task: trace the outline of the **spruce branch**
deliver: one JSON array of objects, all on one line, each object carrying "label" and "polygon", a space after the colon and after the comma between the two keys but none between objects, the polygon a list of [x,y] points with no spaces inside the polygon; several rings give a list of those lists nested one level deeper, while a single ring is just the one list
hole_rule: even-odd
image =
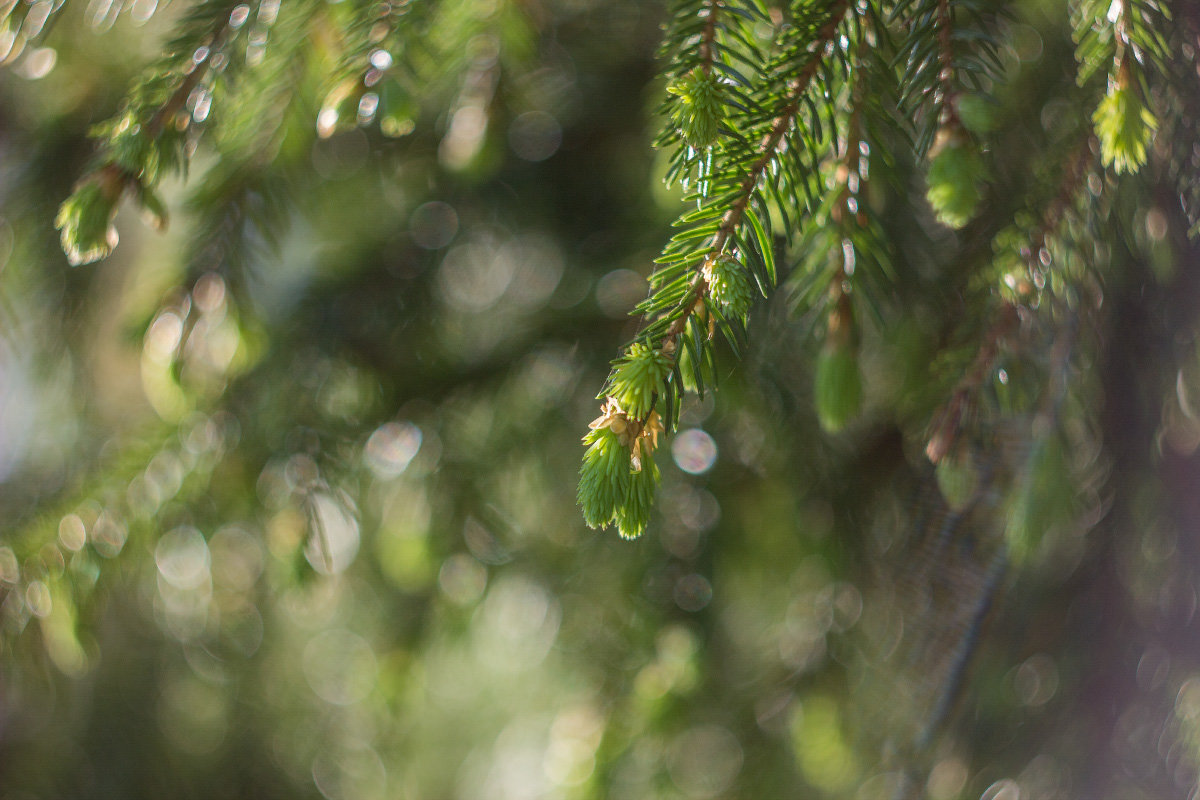
[{"label": "spruce branch", "polygon": [[1022,316],[1031,314],[1042,305],[1040,296],[1046,285],[1044,271],[1050,259],[1045,253],[1048,240],[1062,224],[1085,186],[1087,172],[1094,159],[1094,139],[1086,135],[1066,161],[1062,171],[1057,192],[1045,206],[1036,227],[1022,236],[1019,255],[1024,265],[1024,275],[1018,278],[1010,274],[1003,276],[1014,297],[1002,301],[995,310],[975,357],[952,391],[950,398],[934,416],[925,453],[932,464],[939,464],[956,449],[959,435],[972,411],[978,406],[978,397],[1009,341],[1021,325]]},{"label": "spruce branch", "polygon": [[225,47],[230,33],[238,27],[233,16],[238,5],[230,0],[199,4],[180,24],[181,32],[168,44],[166,53],[131,90],[117,116],[95,128],[93,135],[102,141],[95,167],[78,182],[72,195],[62,205],[56,220],[64,250],[74,266],[107,257],[119,239],[113,223],[120,200],[129,193],[139,203],[157,229],[167,226],[166,207],[154,192],[157,185],[168,173],[185,173],[190,156],[189,121],[178,117],[207,74],[213,61]]},{"label": "spruce branch", "polygon": [[958,0],[917,0],[899,4],[892,9],[890,23],[905,32],[895,66],[903,65],[899,80],[898,108],[901,126],[911,129],[917,154],[922,155],[935,145],[939,133],[944,130],[959,131],[967,120],[960,115],[960,104],[975,93],[987,93],[991,85],[999,82],[1005,71],[999,53],[998,26],[991,15],[982,14],[976,5]]},{"label": "spruce branch", "polygon": [[[703,259],[703,263],[708,263],[724,254],[739,228],[744,224],[747,210],[768,168],[773,164],[785,135],[796,120],[805,93],[821,65],[821,56],[826,46],[833,38],[849,6],[848,0],[835,0],[829,11],[829,21],[820,30],[814,43],[810,48],[811,55],[798,74],[788,85],[788,103],[778,115],[758,146],[759,156],[742,181],[736,199],[724,213]],[[678,337],[685,331],[690,316],[701,309],[709,287],[702,268],[695,275],[681,315],[670,325],[664,338],[664,346],[676,350]]]},{"label": "spruce branch", "polygon": [[1074,152],[1068,156],[1057,193],[1049,202],[1038,226],[1028,238],[1028,244],[1020,249],[1027,266],[1028,276],[1032,279],[1043,267],[1040,258],[1049,238],[1059,226],[1067,212],[1073,207],[1085,181],[1088,169],[1094,162],[1098,144],[1095,136],[1087,135],[1075,148]]},{"label": "spruce branch", "polygon": [[[826,60],[833,53],[837,32],[849,8],[849,0],[838,0],[824,10],[805,9],[777,59],[761,70],[760,84],[751,88],[764,99],[741,102],[739,113],[750,136],[728,129],[718,142],[700,186],[697,211],[684,215],[677,224],[684,228],[667,246],[651,279],[651,296],[634,310],[646,323],[635,342],[617,363],[600,397],[606,398],[603,415],[593,423],[581,472],[579,499],[589,525],[602,528],[613,522],[625,537],[639,534],[646,518],[643,490],[658,481],[652,455],[657,433],[647,442],[646,432],[673,430],[684,388],[702,392],[714,373],[710,341],[719,328],[736,351],[750,296],[748,272],[753,274],[764,294],[775,283],[774,244],[768,233],[770,195],[779,200],[782,179],[795,190],[798,183],[807,193],[817,174],[793,151],[816,152],[816,140],[824,137],[810,91]],[[688,83],[671,91],[695,109],[700,83],[712,76],[703,69],[713,61],[714,41],[706,32],[718,28],[715,2],[704,6],[706,13]],[[639,479],[630,484],[613,476],[612,437],[595,432],[620,428],[618,443],[628,448],[629,471]],[[806,108],[815,129],[793,141],[788,138],[800,125]],[[666,137],[679,146],[678,172],[694,158],[692,147]],[[681,127],[685,141],[696,128],[685,119]],[[656,369],[633,368],[652,359]],[[775,205],[785,215],[784,202]],[[762,131],[753,144],[754,130]]]},{"label": "spruce branch", "polygon": [[[852,67],[852,80],[840,162],[834,171],[828,215],[831,225],[813,225],[826,230],[816,234],[824,240],[808,258],[808,270],[814,277],[829,273],[824,290],[824,301],[828,309],[824,340],[816,361],[813,382],[814,405],[819,423],[826,432],[835,433],[843,429],[861,410],[863,395],[862,377],[859,365],[859,333],[854,301],[853,277],[857,272],[856,253],[867,238],[874,238],[869,216],[860,203],[860,195],[866,184],[863,167],[862,115],[868,70],[866,66],[868,39],[864,35],[859,42]],[[831,271],[821,269],[822,263],[835,265]]]},{"label": "spruce branch", "polygon": [[1148,106],[1150,77],[1157,78],[1169,73],[1170,49],[1164,31],[1170,27],[1171,15],[1167,8],[1154,0],[1119,0],[1110,6],[1094,0],[1079,3],[1075,13],[1076,57],[1079,64],[1078,79],[1080,86],[1087,86],[1095,74],[1106,64],[1110,66],[1105,93],[1096,107],[1092,117],[1104,164],[1119,174],[1137,172],[1146,162],[1149,143],[1158,127],[1158,118]]},{"label": "spruce branch", "polygon": [[961,228],[974,217],[982,197],[982,182],[985,170],[978,146],[964,125],[958,109],[960,95],[959,72],[954,46],[955,21],[950,0],[937,0],[930,10],[932,30],[937,42],[936,71],[928,116],[936,122],[936,128],[927,126],[926,130],[936,130],[928,153],[927,198],[939,222],[953,228]]},{"label": "spruce branch", "polygon": [[203,55],[198,58],[194,54],[191,62],[177,88],[154,111],[143,127],[143,132],[146,137],[154,139],[160,136],[166,123],[182,110],[192,92],[201,83],[213,62],[214,54],[220,52],[224,40],[230,29],[230,21],[225,19],[207,42],[203,43],[194,53],[198,54],[203,50]]},{"label": "spruce branch", "polygon": [[[433,46],[428,40],[429,16],[436,7],[432,2],[413,1],[378,5],[362,1],[343,9],[340,5],[327,7],[326,13],[336,19],[327,34],[336,37],[330,49],[338,54],[338,63],[329,76],[317,122],[318,135],[325,138],[342,129],[378,121],[380,133],[389,138],[399,138],[412,133],[416,126],[420,87],[426,82],[420,74],[430,64],[445,65],[429,50]],[[342,20],[339,15],[349,13],[348,19]]]},{"label": "spruce branch", "polygon": [[766,21],[766,16],[754,0],[679,0],[674,5],[660,52],[668,82],[668,95],[660,112],[675,122],[664,129],[656,141],[656,147],[671,149],[672,159],[666,176],[668,185],[676,180],[687,187],[695,177],[702,195],[706,194],[719,138],[739,135],[730,124],[730,116],[753,105],[754,77],[760,70],[764,59],[756,43],[752,23]]}]

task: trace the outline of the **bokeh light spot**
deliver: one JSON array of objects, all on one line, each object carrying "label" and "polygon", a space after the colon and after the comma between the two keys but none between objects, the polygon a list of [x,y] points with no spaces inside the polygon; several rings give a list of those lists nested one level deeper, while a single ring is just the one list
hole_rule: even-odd
[{"label": "bokeh light spot", "polygon": [[306,558],[314,569],[323,574],[335,574],[344,571],[354,560],[357,554],[360,540],[359,525],[353,514],[343,503],[326,493],[317,493],[312,502],[312,512],[310,516],[311,534],[305,549]]},{"label": "bokeh light spot", "polygon": [[492,243],[480,241],[453,247],[446,255],[438,271],[438,287],[442,296],[453,309],[468,313],[478,313],[495,305],[508,289],[516,271],[516,264],[509,258],[500,257]]},{"label": "bokeh light spot", "polygon": [[183,331],[183,322],[180,316],[173,311],[164,311],[153,322],[148,329],[145,338],[145,351],[150,358],[159,363],[168,363],[172,357],[181,339]]},{"label": "bokeh light spot", "polygon": [[1189,679],[1183,683],[1178,692],[1175,705],[1176,715],[1181,719],[1187,721],[1194,721],[1200,718],[1200,675]]},{"label": "bokeh light spot", "polygon": [[681,578],[676,582],[673,593],[674,600],[683,611],[696,612],[706,607],[712,599],[713,593],[712,587],[708,580],[699,574],[690,574]]},{"label": "bokeh light spot", "polygon": [[119,554],[125,543],[128,535],[128,531],[123,521],[108,511],[100,513],[91,530],[91,537],[93,545],[100,555],[111,558]]},{"label": "bokeh light spot", "polygon": [[210,539],[209,546],[213,575],[217,584],[232,591],[243,592],[249,591],[255,584],[263,568],[263,550],[260,538],[235,525],[228,525],[217,531]]},{"label": "bokeh light spot", "polygon": [[478,105],[468,105],[460,108],[453,113],[448,133],[439,145],[439,160],[451,170],[460,170],[466,167],[479,152],[483,145],[489,122],[487,110]]},{"label": "bokeh light spot", "polygon": [[407,422],[388,422],[376,429],[369,438],[365,448],[364,457],[368,466],[379,479],[388,479],[397,477],[403,473],[420,448],[422,440],[422,432],[418,426]]},{"label": "bokeh light spot", "polygon": [[330,704],[341,706],[351,705],[365,699],[375,687],[378,671],[377,660],[370,644],[362,637],[346,629],[334,629],[319,633],[310,640],[303,652],[303,670],[309,685],[313,692]]},{"label": "bokeh light spot", "polygon": [[246,21],[249,15],[249,6],[245,4],[240,4],[234,8],[230,15],[230,27],[235,30],[243,25]]},{"label": "bokeh light spot", "polygon": [[550,729],[550,740],[545,753],[543,767],[546,777],[556,784],[563,786],[578,786],[586,782],[595,769],[595,754],[605,729],[605,720],[594,708],[585,705],[567,709],[559,713]]},{"label": "bokeh light spot", "polygon": [[511,265],[501,268],[510,271],[513,276],[506,289],[505,300],[523,309],[535,309],[545,305],[560,283],[564,272],[564,259],[558,246],[547,237],[536,235],[522,235],[502,245],[496,256],[498,260],[503,259]]},{"label": "bokeh light spot", "polygon": [[1020,785],[1015,781],[1011,779],[1002,779],[991,784],[984,792],[981,796],[980,800],[1022,800],[1022,793]]},{"label": "bokeh light spot", "polygon": [[340,751],[323,751],[317,755],[312,764],[312,775],[314,783],[323,796],[329,800],[371,800],[387,798],[387,769],[377,752],[372,748],[364,746]]},{"label": "bokeh light spot", "polygon": [[508,136],[510,146],[515,154],[522,159],[531,162],[540,162],[552,156],[560,147],[562,140],[562,129],[557,120],[550,114],[540,111],[532,111],[519,115],[510,125]]},{"label": "bokeh light spot", "polygon": [[220,687],[211,685],[190,674],[167,679],[158,700],[158,724],[171,744],[188,754],[197,755],[210,753],[216,749],[224,739],[228,728],[228,696]]},{"label": "bokeh light spot", "polygon": [[448,558],[443,564],[439,573],[438,582],[444,594],[453,602],[459,605],[467,605],[476,601],[481,597],[486,586],[487,578],[486,568],[471,556],[460,552]]},{"label": "bokeh light spot", "polygon": [[808,781],[829,794],[841,795],[854,785],[860,774],[860,767],[855,753],[844,735],[840,710],[832,697],[816,696],[806,700],[802,706],[796,705],[791,726],[799,767]]},{"label": "bokeh light spot", "polygon": [[393,63],[393,59],[388,51],[381,49],[376,49],[370,55],[369,60],[372,66],[380,70],[385,70],[391,67]]},{"label": "bokeh light spot", "polygon": [[1051,699],[1057,691],[1059,683],[1058,670],[1052,658],[1045,654],[1036,654],[1017,667],[1011,676],[1013,688],[1021,704],[1035,707],[1043,705]]},{"label": "bokeh light spot", "polygon": [[969,777],[969,773],[964,763],[960,760],[951,758],[943,760],[937,763],[930,772],[927,782],[927,789],[931,800],[952,800],[959,797]]},{"label": "bokeh light spot", "polygon": [[726,728],[716,725],[702,725],[687,730],[675,740],[668,754],[667,765],[672,780],[678,788],[690,797],[699,798],[715,797],[725,792],[733,783],[742,768],[744,757],[743,750],[737,739]]},{"label": "bokeh light spot", "polygon": [[208,547],[203,535],[193,527],[183,526],[169,532],[160,539],[155,550],[155,558],[160,574],[173,587],[183,590],[196,589],[209,580],[210,558]]},{"label": "bokeh light spot", "polygon": [[27,50],[23,60],[17,69],[17,73],[28,80],[38,80],[48,75],[53,69],[57,61],[57,51],[50,47],[41,47]]},{"label": "bokeh light spot", "polygon": [[450,205],[439,201],[431,201],[420,206],[414,210],[410,218],[410,227],[413,240],[421,247],[427,249],[438,249],[448,245],[457,233],[459,225],[458,215]]},{"label": "bokeh light spot", "polygon": [[672,444],[672,455],[678,467],[689,474],[701,474],[711,469],[717,459],[717,447],[715,442],[709,434],[700,429],[690,429],[680,433],[674,440]]},{"label": "bokeh light spot", "polygon": [[73,552],[80,550],[86,543],[86,528],[81,518],[75,514],[68,514],[60,520],[59,529],[59,540],[65,548]]},{"label": "bokeh light spot", "polygon": [[43,581],[35,580],[29,583],[25,592],[25,600],[28,608],[33,615],[40,618],[49,617],[53,607],[51,594],[47,585]]},{"label": "bokeh light spot", "polygon": [[560,607],[540,585],[521,577],[507,577],[495,583],[488,592],[476,630],[480,647],[479,654],[487,664],[513,671],[532,668],[546,657],[557,635],[561,619]]},{"label": "bokeh light spot", "polygon": [[19,564],[14,552],[9,546],[0,546],[0,583],[9,584],[14,584],[18,582],[20,575]]},{"label": "bokeh light spot", "polygon": [[618,319],[626,316],[646,296],[647,284],[644,278],[636,272],[626,269],[619,269],[608,273],[599,280],[595,289],[597,302],[602,312],[610,318]]}]

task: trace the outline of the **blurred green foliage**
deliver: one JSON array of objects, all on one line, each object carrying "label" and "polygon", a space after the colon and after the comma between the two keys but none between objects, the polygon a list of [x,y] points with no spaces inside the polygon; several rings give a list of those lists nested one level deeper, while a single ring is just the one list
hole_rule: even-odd
[{"label": "blurred green foliage", "polygon": [[[1185,4],[1002,2],[644,4],[630,0],[184,3],[14,0],[0,4],[0,797],[228,797],[443,800],[754,798],[1186,798],[1195,793],[1200,752],[1200,638],[1195,635],[1200,557],[1200,376],[1196,119],[1200,15]],[[652,449],[606,423],[588,435],[616,439],[618,478],[639,484],[635,507],[609,497],[587,520],[643,536],[635,542],[586,528],[576,503],[581,436],[604,390],[647,426],[656,406],[676,432]],[[753,150],[719,150],[740,133],[755,147],[783,114],[797,121],[786,173],[752,199],[735,258],[705,255]],[[742,117],[758,56],[775,77],[814,51],[832,60],[812,73],[813,102]],[[675,367],[652,299],[659,290],[687,303]],[[707,11],[744,15],[701,48]]]}]

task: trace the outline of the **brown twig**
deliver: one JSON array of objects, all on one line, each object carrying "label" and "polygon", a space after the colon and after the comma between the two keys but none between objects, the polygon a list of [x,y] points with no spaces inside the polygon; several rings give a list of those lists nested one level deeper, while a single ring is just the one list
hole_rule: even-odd
[{"label": "brown twig", "polygon": [[715,39],[718,10],[720,6],[720,0],[709,0],[707,18],[701,36],[699,48],[699,53],[701,64],[701,69],[706,76],[712,72],[713,56],[713,43]]},{"label": "brown twig", "polygon": [[942,460],[953,448],[964,417],[972,402],[972,396],[982,384],[1000,352],[1000,343],[1019,325],[1018,307],[1006,301],[1000,308],[994,321],[985,335],[984,341],[966,374],[959,382],[950,399],[940,411],[932,428],[933,432],[925,450],[927,458],[935,464]]},{"label": "brown twig", "polygon": [[957,87],[955,81],[954,57],[952,36],[953,28],[953,20],[949,0],[938,0],[937,9],[937,35],[939,46],[939,58],[941,65],[939,79],[942,85],[943,99],[940,121],[942,125],[957,128],[961,125],[957,109]]},{"label": "brown twig", "polygon": [[[862,153],[861,148],[862,134],[861,110],[863,105],[864,81],[864,71],[860,65],[869,46],[865,37],[860,43],[856,58],[853,83],[850,99],[850,112],[847,122],[845,140],[845,150],[842,156],[842,163],[837,170],[836,179],[841,188],[839,195],[831,210],[831,217],[835,223],[842,224],[848,214],[854,216],[860,225],[865,224],[865,219],[860,208],[851,208],[850,201],[857,194],[861,194],[863,190],[863,180],[861,170]],[[844,261],[841,273],[844,278]],[[851,187],[852,177],[856,186]]]}]

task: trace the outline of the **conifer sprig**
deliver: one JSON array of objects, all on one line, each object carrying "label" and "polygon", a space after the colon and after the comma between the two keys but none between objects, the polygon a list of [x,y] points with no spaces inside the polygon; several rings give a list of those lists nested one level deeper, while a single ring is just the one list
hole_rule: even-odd
[{"label": "conifer sprig", "polygon": [[895,66],[900,69],[898,89],[900,123],[912,131],[916,154],[922,155],[934,146],[938,131],[947,126],[961,127],[960,103],[968,93],[988,94],[990,87],[1000,80],[1005,71],[999,54],[1000,42],[995,17],[973,0],[903,0],[892,8],[888,24],[903,31]]},{"label": "conifer sprig", "polygon": [[1155,0],[1118,0],[1110,5],[1096,0],[1084,0],[1075,7],[1076,56],[1079,63],[1078,83],[1085,87],[1104,66],[1110,65],[1104,96],[1099,102],[1092,117],[1104,164],[1118,173],[1134,173],[1146,162],[1148,145],[1158,125],[1158,118],[1148,106],[1150,80],[1165,76],[1170,70],[1171,52],[1166,33],[1172,16],[1168,8]]},{"label": "conifer sprig", "polygon": [[[775,281],[774,244],[768,235],[770,192],[778,199],[782,182],[790,177],[808,187],[814,179],[812,175],[786,176],[788,164],[781,162],[780,150],[802,110],[810,84],[820,68],[826,45],[831,44],[848,6],[847,0],[839,0],[829,8],[827,20],[814,33],[795,75],[785,83],[784,104],[776,113],[755,149],[749,166],[740,171],[735,159],[748,153],[741,142],[729,147],[734,165],[711,200],[700,198],[701,208],[681,218],[677,225],[693,227],[676,235],[658,262],[663,265],[652,277],[652,285],[678,289],[680,277],[686,277],[685,265],[694,269],[673,310],[650,325],[641,333],[640,339],[660,342],[660,347],[669,354],[676,352],[694,314],[712,313],[707,301],[714,263],[723,259],[745,259],[764,294]],[[648,315],[661,306],[654,295],[637,310]],[[793,153],[806,142],[792,141],[788,150]],[[763,185],[769,169],[774,168],[773,182]],[[770,72],[779,75],[785,71],[777,65]],[[672,293],[664,292],[666,299],[674,299]]]},{"label": "conifer sprig", "polygon": [[961,228],[974,217],[981,200],[985,169],[979,146],[959,109],[964,98],[979,104],[993,81],[1003,72],[993,24],[973,8],[974,4],[948,0],[924,0],[914,3],[902,3],[893,10],[894,22],[900,13],[911,10],[904,47],[905,67],[900,83],[900,110],[914,128],[916,153],[928,155],[927,198],[938,220],[949,227]]},{"label": "conifer sprig", "polygon": [[[789,302],[798,315],[825,314],[828,331],[835,326],[836,307],[844,300],[858,311],[869,311],[874,318],[881,319],[881,309],[896,288],[891,247],[869,198],[872,181],[869,167],[874,150],[868,117],[872,105],[880,100],[871,89],[891,79],[891,65],[879,59],[878,49],[885,44],[876,19],[864,19],[851,66],[846,108],[839,112],[837,127],[845,131],[837,143],[838,157],[832,169],[824,169],[826,192],[795,247],[795,265],[788,284]],[[857,341],[857,313],[844,314],[848,327],[854,334],[846,342]]]},{"label": "conifer sprig", "polygon": [[[959,432],[970,423],[968,419],[980,405],[980,394],[1021,324],[1021,309],[1032,310],[1043,306],[1042,296],[1050,283],[1045,275],[1053,259],[1048,250],[1051,240],[1077,204],[1086,184],[1087,174],[1095,159],[1095,139],[1086,135],[1062,165],[1057,191],[1038,214],[1036,225],[1025,229],[1016,228],[998,237],[996,261],[1000,265],[1016,261],[1017,266],[998,276],[1007,297],[995,306],[974,357],[953,389],[948,400],[934,416],[925,453],[931,463],[937,464],[957,448]],[[994,298],[996,287],[984,285],[982,289]]]},{"label": "conifer sprig", "polygon": [[713,150],[719,137],[738,137],[729,119],[753,105],[753,79],[762,67],[764,56],[755,38],[754,24],[767,24],[769,18],[756,0],[678,0],[672,6],[670,19],[659,55],[665,66],[667,94],[660,112],[672,122],[664,128],[654,144],[672,153],[665,180],[670,184],[678,180],[686,189],[695,180],[701,181],[697,191],[702,195],[707,192],[706,176],[713,171],[713,162],[718,156]]},{"label": "conifer sprig", "polygon": [[[1035,225],[1024,229],[1019,223],[995,238],[997,275],[1004,286],[1001,292],[982,286],[994,308],[977,352],[932,422],[925,453],[934,466],[938,486],[950,507],[960,509],[983,498],[985,484],[1000,491],[992,498],[1003,510],[1005,544],[1012,560],[1025,559],[1052,526],[1069,523],[1077,511],[1077,486],[1095,479],[1096,463],[1071,463],[1067,433],[1061,424],[1068,399],[1067,380],[1075,354],[1081,320],[1092,314],[1086,275],[1073,270],[1079,243],[1073,237],[1105,213],[1085,189],[1089,172],[1096,164],[1095,139],[1087,135],[1061,166],[1058,192],[1044,206]],[[986,479],[976,451],[980,442],[993,438],[1002,429],[1007,441],[986,462]],[[1083,408],[1074,406],[1070,418],[1086,424]],[[1095,232],[1085,235],[1085,241],[1094,240]]]},{"label": "conifer sprig", "polygon": [[377,121],[381,134],[390,138],[404,137],[415,129],[420,103],[421,73],[426,64],[437,63],[427,40],[431,15],[438,5],[428,0],[381,4],[361,0],[327,7],[327,11],[334,19],[341,34],[338,44],[337,64],[328,83],[317,119],[317,132],[324,139],[336,131]]},{"label": "conifer sprig", "polygon": [[[824,340],[815,365],[813,391],[815,409],[821,428],[831,433],[839,431],[858,415],[862,405],[863,388],[859,362],[859,330],[855,310],[856,300],[865,294],[856,290],[862,274],[869,280],[887,272],[886,260],[881,257],[887,247],[879,238],[873,215],[863,201],[868,181],[862,125],[864,90],[868,72],[864,64],[868,41],[865,37],[860,42],[855,58],[852,90],[841,159],[834,173],[828,208],[828,218],[810,226],[813,232],[808,238],[812,244],[805,256],[804,270],[809,286],[823,288],[827,310]],[[860,255],[865,263],[859,268]]]},{"label": "conifer sprig", "polygon": [[75,192],[62,205],[55,225],[61,230],[62,246],[74,266],[107,257],[119,240],[113,222],[120,200],[129,193],[139,204],[158,228],[167,225],[166,207],[154,192],[159,182],[170,174],[185,174],[194,144],[193,129],[207,118],[212,97],[198,98],[204,110],[185,109],[218,60],[223,68],[231,61],[224,50],[249,17],[249,7],[232,0],[212,0],[195,5],[180,24],[178,35],[165,47],[165,55],[146,74],[146,78],[133,87],[117,116],[93,129],[100,146],[93,170],[78,183]]},{"label": "conifer sprig", "polygon": [[[849,8],[849,0],[839,0],[825,8],[796,3],[794,17],[775,43],[777,55],[759,69],[760,82],[753,86],[755,100],[733,103],[731,116],[745,133],[729,128],[714,138],[699,191],[691,198],[699,207],[676,222],[681,231],[668,244],[651,279],[651,295],[634,310],[648,321],[623,358],[618,360],[601,396],[606,398],[605,413],[592,427],[612,425],[641,434],[642,426],[661,425],[667,433],[674,429],[684,388],[703,392],[715,373],[711,339],[718,328],[737,353],[744,331],[751,277],[764,295],[776,284],[772,210],[787,221],[789,210],[808,209],[818,195],[821,153],[834,139],[835,110],[813,83],[818,75],[828,79],[837,72],[828,60],[845,69],[846,55],[837,35]],[[632,473],[639,476],[633,485],[613,478],[610,438],[593,434],[584,439],[589,448],[582,467],[579,494],[588,524],[598,528],[615,522],[624,536],[642,530],[628,521],[645,522],[642,501],[652,494],[657,472],[640,435],[630,439]],[[718,37],[706,38],[710,21],[717,31],[716,3],[700,9],[691,80],[703,80]],[[695,143],[688,143],[686,123],[659,141],[679,148],[676,173],[693,163]],[[695,86],[677,93],[681,103],[690,95],[695,106]]]}]

